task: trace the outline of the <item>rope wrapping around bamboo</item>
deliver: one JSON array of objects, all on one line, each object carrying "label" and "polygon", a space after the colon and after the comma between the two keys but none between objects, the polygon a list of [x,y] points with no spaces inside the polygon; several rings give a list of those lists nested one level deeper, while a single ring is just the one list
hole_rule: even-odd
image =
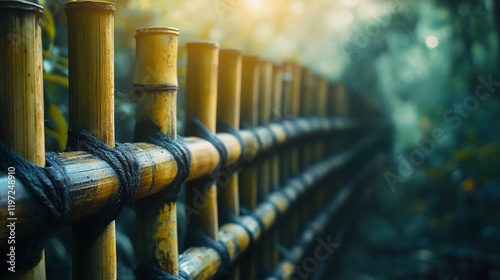
[{"label": "rope wrapping around bamboo", "polygon": [[[256,219],[262,224],[263,232],[254,232],[253,236],[254,240],[259,240],[264,232],[268,230],[275,224],[280,213],[284,213],[289,210],[291,205],[323,178],[348,162],[352,161],[356,156],[360,154],[377,141],[379,137],[373,136],[362,140],[346,151],[311,166],[301,174],[291,179],[279,190],[273,192],[269,195],[268,200],[261,202],[252,213],[251,220]],[[213,250],[208,250],[203,247],[191,247],[181,255],[179,262],[180,269],[184,268],[185,272],[189,275],[190,279],[208,279],[214,276],[219,270],[221,263],[217,253]],[[230,257],[232,263],[235,260],[245,251],[249,248],[249,243],[250,236],[245,236],[240,238],[234,237],[239,240],[219,238],[228,247],[237,244],[243,244],[239,250],[234,250]],[[247,232],[239,223],[235,224],[229,223],[220,228],[219,235],[223,235],[242,236],[237,233],[231,234],[229,232],[236,231]],[[241,219],[242,223],[246,223],[250,217],[242,213]],[[254,229],[258,229],[262,226],[254,227]],[[273,206],[275,203],[277,207]]]},{"label": "rope wrapping around bamboo", "polygon": [[115,196],[106,202],[106,206],[93,216],[84,221],[86,233],[84,242],[92,242],[106,227],[110,222],[116,219],[126,204],[131,201],[134,196],[137,192],[141,176],[140,169],[140,165],[130,144],[116,143],[116,147],[112,148],[99,140],[89,132],[85,130],[76,131],[68,130],[68,138],[67,149],[85,151],[100,158],[110,165],[115,172],[119,182],[119,187]]},{"label": "rope wrapping around bamboo", "polygon": [[[216,129],[217,132],[222,133],[228,133],[234,136],[238,141],[241,147],[241,153],[239,158],[237,162],[237,166],[240,167],[244,165],[246,151],[244,150],[246,149],[244,140],[241,136],[238,130],[228,123],[221,120],[217,120]],[[234,171],[238,173],[239,170]]]},{"label": "rope wrapping around bamboo", "polygon": [[182,184],[188,177],[191,171],[191,154],[182,137],[177,137],[176,141],[165,134],[161,132],[161,128],[149,120],[145,119],[136,125],[134,133],[134,141],[141,142],[146,142],[154,144],[163,148],[170,152],[174,159],[177,165],[177,172],[169,187],[159,194],[164,197],[164,201],[168,203],[173,202],[178,198]]},{"label": "rope wrapping around bamboo", "polygon": [[[45,210],[47,217],[46,222],[37,227],[32,228],[30,232],[23,242],[18,243],[16,250],[16,263],[19,269],[29,269],[38,263],[42,255],[43,249],[48,237],[54,230],[55,226],[64,220],[69,212],[70,208],[70,193],[67,187],[69,179],[66,169],[54,152],[46,153],[46,167],[42,168],[29,162],[9,148],[0,140],[0,167],[3,171],[15,167],[16,178],[23,182],[32,196],[42,205]],[[8,258],[7,253],[2,255],[2,259]],[[15,194],[15,190],[11,191]]]},{"label": "rope wrapping around bamboo", "polygon": [[199,137],[209,142],[213,145],[218,152],[219,156],[219,160],[217,165],[211,175],[201,179],[200,184],[204,186],[213,184],[216,180],[218,178],[218,174],[226,164],[228,160],[228,153],[226,148],[223,142],[213,133],[199,120],[196,118],[191,118],[188,123],[186,127],[186,135]]},{"label": "rope wrapping around bamboo", "polygon": [[[116,196],[117,186],[119,182],[113,169],[101,159],[88,153],[76,151],[59,154],[58,158],[64,165],[68,172],[69,180],[68,188],[70,193],[70,211],[68,219],[57,225],[58,228],[70,225],[94,214],[105,206],[107,201]],[[166,188],[176,176],[175,167],[176,163],[171,154],[163,148],[147,143],[135,143],[131,145],[140,164],[141,180],[138,191],[134,198],[135,200],[152,195]],[[16,214],[23,217],[16,222],[16,237],[21,239],[25,237],[32,227],[36,227],[46,220],[39,213],[43,213],[39,205],[34,202],[23,181],[17,181],[16,186]],[[191,158],[193,165],[187,181],[193,180],[209,174],[214,170],[218,162],[216,161],[218,153],[213,146],[204,140],[195,138],[187,138],[186,143],[191,153]],[[239,149],[234,147],[240,143],[232,135],[220,133],[216,136],[223,142],[228,151],[228,164],[235,163],[240,156]],[[256,153],[255,146],[256,142],[255,135],[249,131],[241,130],[239,132],[245,143],[246,158],[254,158]],[[329,119],[329,131],[336,129],[344,129],[351,127],[344,121],[339,121],[335,119]],[[7,204],[3,202],[0,206],[0,227],[6,227],[8,214]],[[292,140],[299,135],[281,135],[279,145],[283,145]],[[8,177],[6,173],[0,173],[0,184],[7,185]],[[270,141],[269,137],[264,137],[265,142],[263,148],[268,149],[274,148],[266,141]],[[266,131],[256,127],[255,131],[260,135],[265,135]],[[155,181],[151,180],[153,170],[162,170],[155,173]],[[280,127],[276,132],[284,133],[284,128]]]}]

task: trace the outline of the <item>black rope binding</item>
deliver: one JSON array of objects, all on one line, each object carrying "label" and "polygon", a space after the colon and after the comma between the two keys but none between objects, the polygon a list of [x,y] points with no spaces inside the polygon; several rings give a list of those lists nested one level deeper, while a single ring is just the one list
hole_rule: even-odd
[{"label": "black rope binding", "polygon": [[257,158],[260,155],[263,148],[263,142],[260,136],[257,132],[255,128],[249,124],[245,122],[241,122],[240,126],[242,129],[250,131],[256,138],[258,144],[257,151]]},{"label": "black rope binding", "polygon": [[184,271],[179,269],[179,275],[175,276],[165,271],[155,262],[150,264],[143,264],[138,266],[134,271],[134,273],[138,280],[189,280],[190,276]]},{"label": "black rope binding", "polygon": [[263,222],[255,213],[251,211],[247,208],[243,206],[240,206],[240,215],[243,216],[249,216],[256,220],[260,228],[261,234],[264,234],[265,228],[265,226]]},{"label": "black rope binding", "polygon": [[246,152],[246,147],[244,139],[243,139],[238,130],[228,123],[221,120],[217,120],[216,128],[218,133],[219,132],[228,133],[234,136],[238,141],[240,145],[241,149],[241,153],[237,163],[237,165],[240,169],[244,164]]},{"label": "black rope binding", "polygon": [[230,255],[227,248],[223,242],[219,241],[215,241],[210,238],[204,233],[200,230],[195,228],[190,228],[186,239],[188,242],[188,248],[193,247],[207,247],[212,249],[216,251],[220,258],[221,262],[218,270],[214,278],[217,279],[219,278],[227,272],[230,266]]},{"label": "black rope binding", "polygon": [[210,185],[214,183],[218,177],[218,174],[226,164],[228,158],[228,154],[225,146],[223,142],[213,133],[200,121],[196,118],[191,118],[186,127],[186,136],[195,136],[203,139],[211,143],[215,147],[219,154],[220,159],[215,170],[214,171],[211,176],[205,176],[202,178],[197,180],[197,184],[198,183],[204,186]]},{"label": "black rope binding", "polygon": [[67,149],[84,151],[98,157],[109,164],[115,172],[119,182],[119,187],[115,196],[110,200],[106,202],[106,206],[91,217],[79,223],[85,228],[85,233],[79,233],[82,242],[91,242],[96,239],[99,235],[111,221],[115,220],[122,210],[125,205],[129,202],[137,192],[141,176],[141,170],[140,165],[130,144],[126,144],[116,143],[116,147],[112,148],[103,143],[89,132],[85,130],[78,131],[68,130],[68,138]]},{"label": "black rope binding", "polygon": [[219,211],[220,221],[221,225],[230,224],[228,223],[236,224],[243,228],[245,230],[249,237],[250,243],[249,247],[250,247],[255,243],[255,239],[254,238],[253,233],[249,227],[245,224],[236,216],[228,211],[228,209],[220,205],[219,207]]},{"label": "black rope binding", "polygon": [[169,137],[165,134],[161,132],[161,129],[158,125],[147,119],[144,119],[136,125],[134,133],[134,142],[147,142],[161,147],[167,150],[173,156],[177,166],[177,173],[173,180],[170,184],[169,187],[156,196],[162,195],[162,200],[168,203],[173,202],[178,198],[182,184],[188,177],[191,171],[191,154],[189,149],[181,137],[176,140]]},{"label": "black rope binding", "polygon": [[[171,203],[176,201],[179,196],[182,185],[189,175],[191,170],[191,153],[187,146],[180,136],[175,140],[162,132],[160,126],[148,119],[144,119],[136,124],[134,132],[134,142],[147,142],[166,149],[173,157],[177,165],[177,172],[174,178],[168,187],[153,196],[155,202],[151,202],[151,207],[157,207],[157,211],[162,210],[164,203]],[[138,265],[134,272],[138,280],[158,280],[162,279],[171,280],[185,280],[190,278],[184,271],[179,270],[179,276],[175,276],[163,270],[156,261],[149,263]]]},{"label": "black rope binding", "polygon": [[[50,152],[46,154],[46,166],[45,168],[32,164],[16,153],[0,140],[0,167],[2,172],[8,172],[9,168],[15,168],[15,173],[14,177],[22,182],[27,191],[42,205],[46,212],[46,218],[37,228],[33,228],[22,241],[17,243],[15,255],[17,268],[22,269],[29,269],[36,265],[40,260],[44,246],[48,237],[54,230],[56,225],[60,223],[66,218],[70,208],[70,193],[67,187],[69,180],[66,169],[59,159],[56,153]],[[11,259],[2,249],[2,255],[1,260],[5,262]],[[10,246],[5,246],[6,251]],[[7,194],[9,189],[5,189]]]}]

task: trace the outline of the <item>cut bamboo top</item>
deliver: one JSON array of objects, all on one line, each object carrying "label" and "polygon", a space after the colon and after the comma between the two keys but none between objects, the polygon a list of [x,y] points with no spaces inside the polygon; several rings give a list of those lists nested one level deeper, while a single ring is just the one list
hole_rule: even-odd
[{"label": "cut bamboo top", "polygon": [[198,41],[194,42],[191,42],[186,44],[186,47],[189,49],[199,49],[214,48],[218,48],[219,46],[220,45],[216,42],[212,41]]},{"label": "cut bamboo top", "polygon": [[179,30],[178,28],[170,27],[152,27],[150,28],[141,28],[136,30],[135,37],[136,37],[147,34],[155,33],[168,34],[175,35],[179,35]]},{"label": "cut bamboo top", "polygon": [[77,12],[87,12],[90,10],[96,12],[106,12],[113,13],[113,15],[115,11],[115,7],[114,3],[109,2],[97,1],[73,1],[75,2],[70,2],[66,3],[65,7],[66,11]]}]

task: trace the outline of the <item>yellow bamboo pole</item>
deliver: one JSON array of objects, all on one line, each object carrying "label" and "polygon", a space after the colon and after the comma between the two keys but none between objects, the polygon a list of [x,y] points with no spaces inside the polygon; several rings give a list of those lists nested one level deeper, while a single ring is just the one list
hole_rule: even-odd
[{"label": "yellow bamboo pole", "polygon": [[[261,60],[258,65],[259,69],[259,86],[258,99],[259,103],[258,116],[258,121],[260,125],[267,125],[271,118],[272,95],[273,83],[272,77],[273,71],[273,67],[271,62],[266,60]],[[258,200],[262,201],[267,197],[271,190],[272,179],[271,177],[272,159],[268,153],[260,161],[258,166],[257,177],[259,178],[258,189]],[[259,247],[260,265],[259,263],[260,274],[271,269],[272,264],[273,246],[274,241],[271,234],[269,234],[264,236],[263,241]]]},{"label": "yellow bamboo pole", "polygon": [[[319,76],[316,78],[317,88],[316,95],[315,97],[316,101],[314,105],[317,109],[317,117],[327,117],[327,109],[328,104],[327,99],[328,84],[326,78]],[[325,206],[327,199],[327,192],[326,188],[330,185],[326,182],[322,182],[318,189],[316,190],[314,199],[316,207],[315,211],[319,211]],[[325,156],[326,149],[325,148],[328,143],[328,139],[326,134],[322,134],[318,139],[315,146],[315,151],[314,155],[315,161],[321,161]]]},{"label": "yellow bamboo pole", "polygon": [[[222,121],[230,125],[237,130],[239,129],[240,115],[241,74],[242,60],[241,55],[241,51],[233,49],[221,49],[219,55],[219,60],[218,77],[222,77],[218,81],[217,108],[217,118]],[[237,216],[240,214],[239,207],[238,173],[231,173],[227,185],[221,186],[219,193],[219,200],[218,198],[219,209],[223,206],[225,211],[227,211],[231,214]],[[235,265],[228,274],[228,279],[234,279],[236,280],[240,278],[239,270],[239,266]]]},{"label": "yellow bamboo pole", "polygon": [[[273,63],[273,71],[272,78],[273,76],[272,87],[272,100],[271,109],[272,111],[271,118],[275,120],[279,120],[283,115],[282,110],[282,95],[283,83],[282,66]],[[272,155],[272,177],[271,190],[276,191],[283,182],[280,179],[280,169],[282,165],[280,161],[280,149]],[[274,244],[281,244],[280,231],[281,225],[277,225],[272,233]],[[279,261],[279,256],[278,252],[274,247],[271,261],[273,268]]]},{"label": "yellow bamboo pole", "polygon": [[[258,126],[258,112],[259,96],[258,92],[259,88],[259,57],[246,55],[242,57],[242,71],[240,117],[242,122],[252,126]],[[257,205],[257,192],[258,188],[257,167],[255,162],[245,166],[240,175],[239,181],[240,189],[240,200],[241,204],[249,208],[249,210],[254,210]],[[257,279],[257,256],[254,251],[251,251],[248,260],[242,261],[241,272],[241,279]]]},{"label": "yellow bamboo pole", "polygon": [[[115,9],[113,3],[107,2],[82,1],[66,3],[66,11],[68,19],[68,49],[69,71],[69,127],[76,130],[81,129],[86,129],[103,142],[111,147],[115,146],[114,131],[114,16]],[[77,224],[73,226],[74,249],[73,254],[73,279],[116,279],[117,273],[115,224],[113,220],[105,229],[90,245],[82,241],[86,231],[83,225]]]},{"label": "yellow bamboo pole", "polygon": [[[133,95],[137,103],[137,122],[147,119],[158,125],[163,133],[175,140],[177,136],[176,129],[177,70],[178,28],[145,28],[136,30],[136,54],[137,64]],[[176,203],[163,201],[163,196],[150,196],[137,202],[136,207],[138,225],[141,230],[139,234],[138,262],[144,264],[155,262],[164,270],[173,275],[178,275],[178,253]]]},{"label": "yellow bamboo pole", "polygon": [[[218,44],[211,42],[187,43],[187,65],[186,88],[186,121],[194,117],[198,118],[211,132],[215,132],[216,126],[217,75],[219,51]],[[218,226],[217,203],[217,191],[215,183],[209,186],[203,186],[192,184],[188,184],[187,198],[186,203],[189,206],[200,211],[199,215],[194,215],[190,221],[212,239],[217,240]],[[203,209],[198,209],[200,205],[196,198],[199,191],[207,197]]]},{"label": "yellow bamboo pole", "polygon": [[[38,5],[22,1],[0,1],[0,8],[0,117],[0,139],[8,146],[27,160],[39,166],[45,166],[45,155],[43,97],[42,44],[42,30],[41,26],[43,14],[43,8]],[[1,279],[45,279],[45,272],[44,251],[39,262],[32,268],[21,271],[11,272],[6,269],[0,272]]]},{"label": "yellow bamboo pole", "polygon": [[[252,126],[258,126],[258,100],[259,70],[258,65],[259,59],[254,56],[245,56],[242,57],[242,70],[241,93],[240,118],[242,123],[245,123]],[[257,170],[255,164],[249,164],[240,174],[240,202],[247,207],[253,209],[257,204],[257,191],[258,185],[256,173]]]},{"label": "yellow bamboo pole", "polygon": [[[282,100],[283,96],[283,67],[277,64],[273,64],[273,72],[272,98],[271,111],[272,109],[271,118],[274,120],[278,120],[282,119],[283,115],[282,108],[283,110],[283,104]],[[280,177],[280,157],[279,153],[275,153],[273,157],[273,163],[272,184],[273,190],[281,184]]]},{"label": "yellow bamboo pole", "polygon": [[335,109],[334,109],[336,114],[340,116],[345,117],[349,114],[349,105],[348,98],[345,86],[343,84],[339,84],[335,87],[334,100],[333,98],[334,105],[333,103]]},{"label": "yellow bamboo pole", "polygon": [[[241,72],[242,62],[241,55],[241,51],[232,49],[221,49],[219,56],[219,60],[218,77],[222,77],[218,81],[217,110],[217,118],[222,121],[230,125],[237,130],[239,129],[240,115]],[[238,216],[239,210],[238,173],[231,175],[227,186],[220,189],[219,201],[224,208],[232,214]]]}]

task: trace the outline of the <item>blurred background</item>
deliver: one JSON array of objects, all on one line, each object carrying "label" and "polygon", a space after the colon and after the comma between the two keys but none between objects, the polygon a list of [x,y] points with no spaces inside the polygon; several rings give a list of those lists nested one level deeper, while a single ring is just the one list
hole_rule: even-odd
[{"label": "blurred background", "polygon": [[[350,95],[369,101],[369,106],[384,113],[395,126],[392,165],[380,173],[374,185],[374,193],[347,240],[340,248],[342,253],[335,256],[333,279],[500,279],[500,47],[500,0],[434,0],[406,1],[364,0],[190,0],[116,0],[115,31],[115,68],[117,141],[130,142],[135,121],[134,104],[129,97],[135,73],[135,30],[142,27],[167,26],[179,28],[179,130],[182,126],[186,56],[185,43],[196,40],[215,40],[224,48],[239,48],[246,54],[254,54],[278,63],[290,60],[298,62],[334,82],[344,84]],[[65,0],[40,0],[46,11],[44,26],[44,72],[47,143],[47,150],[64,150],[67,127],[67,40]],[[120,279],[132,279],[133,260],[128,259],[132,246],[127,236],[118,234],[122,256],[119,271]],[[59,240],[52,240],[47,250],[47,259],[58,263],[60,269],[68,263],[68,247]],[[60,270],[49,272],[49,279],[65,279]]]}]

